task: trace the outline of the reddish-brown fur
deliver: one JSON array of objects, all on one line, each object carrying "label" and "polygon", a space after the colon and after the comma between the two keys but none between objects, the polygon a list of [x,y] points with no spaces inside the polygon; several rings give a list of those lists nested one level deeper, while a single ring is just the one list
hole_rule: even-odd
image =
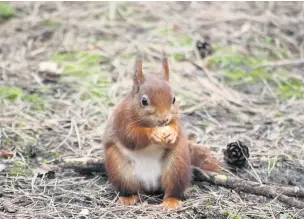
[{"label": "reddish-brown fur", "polygon": [[174,198],[181,199],[184,191],[188,185],[189,187],[191,176],[191,171],[189,151],[187,146],[187,142],[186,142],[182,132],[181,131],[177,134],[179,135],[179,139],[176,144],[174,149],[168,154],[170,163],[166,172],[161,180],[161,183],[164,189],[165,194],[164,195],[164,199],[170,198]]},{"label": "reddish-brown fur", "polygon": [[207,172],[219,172],[221,168],[221,165],[219,161],[215,159],[209,151],[207,147],[205,147],[202,145],[189,142],[190,156],[191,161],[191,165],[199,168]]},{"label": "reddish-brown fur", "polygon": [[[145,188],[140,181],[138,181],[132,161],[123,153],[132,153],[149,147],[153,147],[159,145],[163,147],[164,153],[161,158],[161,175],[159,183],[161,189],[164,193],[164,200],[163,204],[165,208],[174,208],[181,204],[180,200],[187,186],[189,185],[191,177],[191,164],[208,171],[219,171],[218,162],[212,158],[211,154],[205,149],[187,141],[183,133],[178,115],[178,105],[173,102],[174,96],[169,83],[169,69],[167,59],[164,55],[163,62],[163,79],[143,74],[141,57],[138,55],[135,66],[135,72],[133,80],[133,89],[115,109],[109,118],[106,126],[103,141],[105,148],[106,167],[109,176],[109,180],[112,184],[120,193],[119,204],[134,204],[138,199],[137,192],[145,192]],[[144,95],[148,98],[148,106],[143,106],[141,101]]]},{"label": "reddish-brown fur", "polygon": [[139,190],[139,184],[132,175],[132,172],[131,167],[129,162],[123,155],[115,145],[112,145],[105,148],[105,152],[106,160],[105,164],[107,169],[109,180],[117,190],[122,194],[119,195],[125,196],[129,196],[137,194]]}]

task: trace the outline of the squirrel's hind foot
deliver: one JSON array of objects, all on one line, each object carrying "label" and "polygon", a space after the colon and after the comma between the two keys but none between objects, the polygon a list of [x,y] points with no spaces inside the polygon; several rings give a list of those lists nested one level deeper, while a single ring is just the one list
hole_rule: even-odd
[{"label": "squirrel's hind foot", "polygon": [[182,202],[179,200],[175,198],[167,198],[163,200],[163,207],[168,210],[175,209],[176,209],[182,206]]},{"label": "squirrel's hind foot", "polygon": [[140,199],[138,195],[132,195],[134,196],[124,197],[119,197],[119,200],[117,202],[118,205],[133,205],[137,203]]}]

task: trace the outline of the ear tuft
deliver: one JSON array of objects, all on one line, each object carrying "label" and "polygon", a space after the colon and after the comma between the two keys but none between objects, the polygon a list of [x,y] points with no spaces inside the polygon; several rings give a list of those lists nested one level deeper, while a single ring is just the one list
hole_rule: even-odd
[{"label": "ear tuft", "polygon": [[139,91],[139,87],[145,80],[142,69],[142,55],[138,49],[137,52],[135,64],[134,68],[133,83],[133,92],[137,93]]},{"label": "ear tuft", "polygon": [[162,65],[164,77],[165,80],[169,81],[169,68],[168,63],[167,54],[163,49],[162,52]]}]

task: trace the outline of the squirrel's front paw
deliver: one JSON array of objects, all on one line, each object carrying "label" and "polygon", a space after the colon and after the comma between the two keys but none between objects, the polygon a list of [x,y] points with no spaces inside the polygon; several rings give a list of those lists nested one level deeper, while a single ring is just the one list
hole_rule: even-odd
[{"label": "squirrel's front paw", "polygon": [[173,144],[176,142],[177,136],[177,132],[169,126],[165,126],[163,127],[159,127],[155,128],[151,136],[153,140],[157,143],[159,143],[163,145],[172,144]]},{"label": "squirrel's front paw", "polygon": [[169,126],[166,127],[168,127],[166,131],[165,129],[164,136],[165,145],[166,144],[174,144],[176,142],[177,136],[178,135],[176,131]]},{"label": "squirrel's front paw", "polygon": [[159,127],[156,128],[155,127],[151,135],[151,139],[156,143],[160,144],[164,144],[165,142],[164,136],[163,134],[163,130]]}]

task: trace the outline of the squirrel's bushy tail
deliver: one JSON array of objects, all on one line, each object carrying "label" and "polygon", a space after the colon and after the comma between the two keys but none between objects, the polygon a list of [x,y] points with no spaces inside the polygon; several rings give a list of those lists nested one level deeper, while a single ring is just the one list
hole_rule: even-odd
[{"label": "squirrel's bushy tail", "polygon": [[202,145],[189,141],[190,157],[191,161],[191,165],[200,169],[206,172],[219,172],[221,168],[221,166],[220,161],[219,161],[213,157],[211,152],[209,152],[208,148]]}]

